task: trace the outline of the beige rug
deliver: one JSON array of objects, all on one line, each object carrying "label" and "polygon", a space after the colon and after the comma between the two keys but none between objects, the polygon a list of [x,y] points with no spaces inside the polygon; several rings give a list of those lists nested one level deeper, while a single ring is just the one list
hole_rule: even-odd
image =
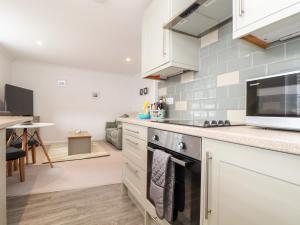
[{"label": "beige rug", "polygon": [[[68,155],[68,143],[52,144],[46,147],[48,147],[48,153],[50,157],[52,162],[58,162],[69,161],[86,159],[93,158],[108,156],[111,155],[100,145],[101,144],[96,142],[92,142],[91,148],[91,153],[80,154],[74,155]],[[47,164],[48,162],[46,158],[43,164]]]}]

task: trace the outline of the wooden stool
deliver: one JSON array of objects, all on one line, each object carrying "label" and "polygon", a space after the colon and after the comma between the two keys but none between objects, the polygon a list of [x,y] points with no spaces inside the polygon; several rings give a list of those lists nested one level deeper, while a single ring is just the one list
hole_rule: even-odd
[{"label": "wooden stool", "polygon": [[6,153],[7,168],[7,172],[8,176],[12,176],[13,169],[13,165],[14,161],[18,160],[19,162],[20,181],[23,182],[25,181],[25,158],[26,154],[23,150],[12,147],[8,147]]}]

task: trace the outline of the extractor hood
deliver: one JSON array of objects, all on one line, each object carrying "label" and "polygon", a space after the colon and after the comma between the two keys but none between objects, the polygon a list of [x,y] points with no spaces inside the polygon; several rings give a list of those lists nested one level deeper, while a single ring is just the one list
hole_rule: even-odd
[{"label": "extractor hood", "polygon": [[212,31],[218,28],[226,23],[231,21],[232,15],[232,0],[195,0],[189,7],[179,14],[171,19],[167,24],[165,24],[164,28],[177,32],[191,36],[199,38]]}]

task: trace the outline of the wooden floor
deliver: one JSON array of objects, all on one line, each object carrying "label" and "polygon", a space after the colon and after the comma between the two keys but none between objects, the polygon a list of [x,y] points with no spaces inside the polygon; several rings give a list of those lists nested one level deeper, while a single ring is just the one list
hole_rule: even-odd
[{"label": "wooden floor", "polygon": [[51,193],[39,194],[17,197],[8,197],[8,225],[22,224],[23,225],[108,225],[143,225],[143,216],[131,201],[123,189],[121,184],[116,184],[114,185],[110,185],[98,187],[68,191],[63,191]]}]

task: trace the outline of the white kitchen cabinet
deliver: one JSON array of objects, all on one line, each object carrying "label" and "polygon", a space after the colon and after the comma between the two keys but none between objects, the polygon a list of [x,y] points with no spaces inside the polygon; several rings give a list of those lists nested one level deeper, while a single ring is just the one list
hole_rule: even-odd
[{"label": "white kitchen cabinet", "polygon": [[[282,29],[281,23],[276,24],[276,22],[280,22],[285,19],[290,20],[290,22],[285,20],[285,26],[286,24],[294,26],[294,18],[288,18],[291,16],[299,14],[300,10],[300,0],[277,0],[279,1],[267,0],[263,1],[259,0],[233,0],[233,38],[239,38],[249,34],[252,34],[257,37],[268,42],[276,41],[280,36],[287,35],[289,31]],[[276,33],[277,30],[283,30],[280,32],[273,37],[268,33],[272,33],[267,27],[272,25],[272,31]],[[267,36],[270,36],[270,40],[268,40]]]},{"label": "white kitchen cabinet", "polygon": [[146,194],[146,187],[147,179],[146,175],[147,165],[147,142],[146,144],[147,136],[147,127],[139,126],[131,124],[123,123],[123,134],[122,138],[123,146],[122,152],[123,158],[123,174],[122,179],[124,184],[132,195],[142,208],[145,208]]},{"label": "white kitchen cabinet", "polygon": [[126,157],[124,157],[123,164],[123,182],[126,186],[130,192],[142,207],[145,207],[146,191],[146,172],[139,167],[132,161]]},{"label": "white kitchen cabinet", "polygon": [[[300,217],[299,211],[300,207],[300,156],[282,153],[214,140],[203,138],[203,168],[202,181],[204,185],[202,190],[203,198],[202,206],[203,224],[208,225],[295,225],[299,225]],[[205,220],[205,212],[209,212],[207,217]]]},{"label": "white kitchen cabinet", "polygon": [[198,48],[199,44],[197,38],[190,37],[164,29],[163,27],[165,23],[169,21],[172,15],[172,0],[152,0],[149,6],[146,10],[144,14],[142,30],[142,77],[148,77],[154,75],[159,75],[162,77],[166,77],[178,74],[183,71],[188,70],[198,71]]}]

